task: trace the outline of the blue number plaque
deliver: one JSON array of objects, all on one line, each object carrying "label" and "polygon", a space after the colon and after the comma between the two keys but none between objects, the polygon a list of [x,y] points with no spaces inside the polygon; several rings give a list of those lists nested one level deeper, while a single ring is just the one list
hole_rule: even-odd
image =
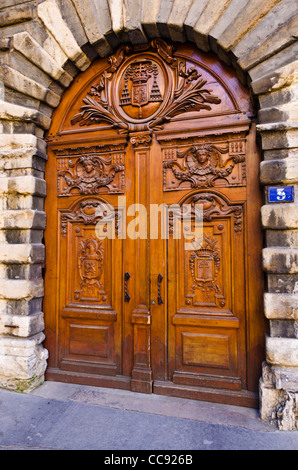
[{"label": "blue number plaque", "polygon": [[292,186],[287,186],[283,187],[269,187],[268,190],[268,202],[293,202],[294,200],[294,187]]}]

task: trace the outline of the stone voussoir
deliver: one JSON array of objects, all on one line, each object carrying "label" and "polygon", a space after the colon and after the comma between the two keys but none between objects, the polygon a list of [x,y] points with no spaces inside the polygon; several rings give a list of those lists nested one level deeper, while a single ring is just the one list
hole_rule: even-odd
[{"label": "stone voussoir", "polygon": [[24,31],[16,34],[13,37],[13,45],[14,49],[21,53],[24,57],[35,65],[52,78],[57,81],[63,86],[65,87],[69,86],[73,79],[73,77],[64,70],[56,61],[28,32]]},{"label": "stone voussoir", "polygon": [[32,97],[49,105],[49,106],[54,108],[57,107],[60,101],[60,96],[53,92],[47,88],[28,77],[11,67],[7,65],[2,65],[0,69],[0,78],[3,82],[7,88],[10,88],[21,93]]},{"label": "stone voussoir", "polygon": [[45,1],[37,6],[38,15],[42,22],[58,43],[61,48],[70,60],[74,62],[77,67],[82,71],[86,70],[91,63],[89,59],[79,46],[73,34],[65,22],[57,5],[50,1]]}]

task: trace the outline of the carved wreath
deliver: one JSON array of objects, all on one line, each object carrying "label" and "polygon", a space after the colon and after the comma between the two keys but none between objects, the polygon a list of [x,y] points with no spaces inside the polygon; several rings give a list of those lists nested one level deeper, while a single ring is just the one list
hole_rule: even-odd
[{"label": "carved wreath", "polygon": [[109,95],[108,91],[109,85],[114,73],[120,66],[124,60],[126,54],[132,51],[131,46],[121,46],[115,55],[109,58],[110,67],[102,74],[98,83],[93,85],[90,90],[87,97],[83,99],[84,104],[81,108],[79,113],[72,118],[71,123],[74,124],[79,122],[81,126],[94,124],[100,122],[105,122],[118,129],[118,133],[125,133],[138,130],[156,130],[162,128],[163,124],[168,122],[174,117],[182,113],[194,111],[199,111],[202,109],[211,110],[210,104],[218,104],[222,101],[216,96],[212,95],[210,90],[205,87],[207,81],[193,68],[186,69],[186,62],[173,57],[173,48],[160,39],[156,39],[151,42],[151,47],[155,48],[162,59],[166,61],[171,67],[177,70],[178,79],[176,85],[173,95],[171,99],[161,114],[145,124],[131,124],[127,121],[123,121],[117,117],[109,101]]}]

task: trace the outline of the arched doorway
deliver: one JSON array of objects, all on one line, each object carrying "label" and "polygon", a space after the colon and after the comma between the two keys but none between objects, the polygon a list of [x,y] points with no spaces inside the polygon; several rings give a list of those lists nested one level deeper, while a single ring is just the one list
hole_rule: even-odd
[{"label": "arched doorway", "polygon": [[[46,322],[46,346],[49,351],[48,379],[127,389],[148,393],[152,392],[248,406],[257,406],[258,384],[264,352],[264,316],[262,310],[263,277],[261,263],[262,236],[259,215],[262,199],[258,181],[259,157],[256,142],[252,108],[248,92],[239,82],[232,69],[222,65],[215,55],[200,53],[193,44],[174,47],[157,38],[148,45],[133,47],[122,45],[112,57],[94,62],[90,68],[78,77],[66,93],[54,116],[48,137],[47,194],[46,265],[44,309]],[[187,231],[193,233],[193,217],[180,236],[176,236],[174,211],[169,212],[167,231],[162,237],[161,227],[152,223],[153,214],[163,207],[188,208],[190,216],[195,214],[196,203],[202,208],[204,227],[201,243],[186,249]],[[114,237],[99,239],[97,230],[99,226],[109,230],[112,226]],[[108,207],[115,218],[111,225],[103,225]]]}]

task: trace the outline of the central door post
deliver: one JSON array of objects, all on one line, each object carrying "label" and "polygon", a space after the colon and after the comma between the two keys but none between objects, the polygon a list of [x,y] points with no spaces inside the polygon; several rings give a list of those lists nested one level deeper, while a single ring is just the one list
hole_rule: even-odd
[{"label": "central door post", "polygon": [[143,132],[130,134],[130,140],[134,151],[135,171],[135,209],[130,215],[137,216],[134,221],[136,225],[133,233],[137,234],[137,224],[138,226],[138,237],[131,241],[134,245],[135,280],[134,285],[135,292],[134,299],[134,304],[131,317],[131,321],[133,325],[133,334],[134,354],[131,387],[132,391],[144,393],[152,393],[151,343],[150,283],[149,282],[150,277],[149,228],[150,174],[150,155],[151,133]]}]

